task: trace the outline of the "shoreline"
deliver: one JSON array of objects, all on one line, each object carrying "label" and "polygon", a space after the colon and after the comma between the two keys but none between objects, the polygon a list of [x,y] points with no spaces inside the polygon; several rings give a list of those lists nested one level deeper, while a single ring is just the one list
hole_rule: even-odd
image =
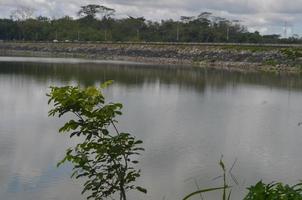
[{"label": "shoreline", "polygon": [[31,57],[66,58],[73,58],[88,59],[110,61],[131,62],[144,64],[167,65],[187,65],[205,68],[211,68],[231,71],[250,72],[258,72],[281,73],[297,74],[302,72],[302,64],[300,59],[292,60],[282,53],[279,49],[272,47],[246,47],[235,46],[231,47],[215,46],[205,46],[183,45],[171,46],[173,45],[125,44],[97,44],[53,43],[6,43],[0,43],[0,56]]}]

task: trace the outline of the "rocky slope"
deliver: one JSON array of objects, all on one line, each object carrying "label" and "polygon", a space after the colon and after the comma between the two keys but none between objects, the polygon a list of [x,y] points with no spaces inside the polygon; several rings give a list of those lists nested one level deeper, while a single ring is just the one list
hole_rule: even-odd
[{"label": "rocky slope", "polygon": [[158,64],[194,64],[203,67],[223,68],[223,69],[247,71],[265,71],[288,72],[300,72],[300,63],[299,54],[293,54],[300,51],[299,49],[293,50],[287,48],[247,46],[220,46],[194,45],[173,45],[151,44],[133,44],[129,43],[125,44],[119,43],[112,44],[106,43],[99,43],[95,44],[89,43],[24,43],[2,42],[0,45],[0,55],[5,56],[40,56],[63,57],[77,57],[97,59],[118,60],[122,60],[142,62]]}]

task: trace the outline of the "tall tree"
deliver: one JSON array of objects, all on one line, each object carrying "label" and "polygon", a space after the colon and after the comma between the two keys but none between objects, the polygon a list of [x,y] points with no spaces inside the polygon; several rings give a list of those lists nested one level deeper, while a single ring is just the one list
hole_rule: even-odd
[{"label": "tall tree", "polygon": [[78,15],[81,16],[87,17],[90,18],[95,18],[97,13],[99,12],[100,6],[101,5],[90,4],[89,5],[83,6],[80,7],[82,8],[78,11]]},{"label": "tall tree", "polygon": [[98,16],[96,15],[101,15],[101,18],[108,18],[114,15],[115,11],[114,9],[106,7],[101,5],[93,4],[88,4],[90,5],[82,6],[81,5],[81,9],[78,11],[78,15],[90,18],[95,18]]},{"label": "tall tree", "polygon": [[136,17],[129,16],[129,21],[131,26],[132,26],[136,33],[135,40],[139,41],[141,36],[140,35],[142,34],[140,33],[142,29],[145,25],[145,19],[144,17],[140,17],[134,18]]}]

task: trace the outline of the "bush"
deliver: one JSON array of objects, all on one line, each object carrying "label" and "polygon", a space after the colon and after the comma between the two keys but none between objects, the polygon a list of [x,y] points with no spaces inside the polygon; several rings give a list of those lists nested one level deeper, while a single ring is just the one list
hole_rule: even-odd
[{"label": "bush", "polygon": [[266,184],[261,181],[254,186],[252,186],[248,188],[249,192],[248,195],[243,199],[246,200],[302,200],[302,183],[293,186],[285,185],[281,183],[276,183]]}]

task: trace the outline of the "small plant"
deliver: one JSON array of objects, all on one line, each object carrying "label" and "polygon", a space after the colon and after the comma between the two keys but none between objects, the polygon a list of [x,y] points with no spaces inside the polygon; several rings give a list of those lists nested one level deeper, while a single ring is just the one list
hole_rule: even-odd
[{"label": "small plant", "polygon": [[[204,189],[199,190],[192,193],[186,196],[183,200],[188,200],[192,197],[196,195],[197,195],[210,192],[218,191],[222,190],[223,191],[222,196],[222,200],[230,200],[231,196],[231,190],[228,192],[227,190],[231,188],[228,184],[226,174],[226,170],[225,165],[222,158],[224,157],[221,157],[219,164],[223,172],[223,174],[216,178],[223,178],[223,186],[221,187],[210,188]],[[232,169],[234,165],[233,165],[231,169]],[[229,173],[231,171],[230,169]]]},{"label": "small plant", "polygon": [[243,199],[246,200],[302,200],[302,183],[293,186],[285,185],[281,183],[277,183],[265,184],[261,181],[254,186],[252,186],[248,188],[249,192],[247,196]]},{"label": "small plant", "polygon": [[126,191],[135,189],[140,191],[146,193],[146,189],[133,184],[140,175],[140,171],[134,168],[138,162],[136,158],[144,149],[140,147],[142,141],[135,139],[131,134],[119,132],[116,125],[116,116],[121,115],[122,105],[117,103],[106,103],[101,89],[109,83],[106,83],[99,89],[95,87],[84,88],[68,86],[64,87],[51,87],[51,92],[48,94],[49,100],[48,104],[53,103],[53,108],[49,112],[49,116],[68,117],[73,117],[58,131],[64,133],[69,133],[71,137],[78,137],[81,141],[75,147],[68,149],[65,157],[58,165],[68,161],[74,165],[72,177],[77,179],[83,177],[85,181],[82,194],[89,192],[87,199],[91,199],[100,200],[118,194],[121,200],[126,200]]}]

